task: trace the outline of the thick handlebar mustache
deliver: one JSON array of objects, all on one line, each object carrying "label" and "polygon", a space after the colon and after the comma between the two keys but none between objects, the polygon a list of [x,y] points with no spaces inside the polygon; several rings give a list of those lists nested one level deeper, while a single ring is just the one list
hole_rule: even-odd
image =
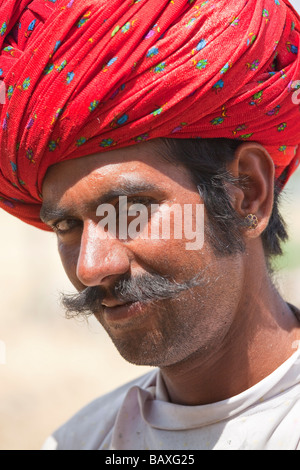
[{"label": "thick handlebar mustache", "polygon": [[74,294],[61,294],[61,302],[66,312],[66,316],[69,318],[81,315],[88,316],[96,313],[102,310],[102,303],[104,298],[112,298],[123,303],[138,302],[148,302],[173,298],[185,291],[197,286],[204,285],[205,279],[202,273],[185,282],[176,282],[158,274],[152,274],[149,273],[133,277],[123,276],[111,289],[107,290],[100,286],[89,287],[81,292]]}]

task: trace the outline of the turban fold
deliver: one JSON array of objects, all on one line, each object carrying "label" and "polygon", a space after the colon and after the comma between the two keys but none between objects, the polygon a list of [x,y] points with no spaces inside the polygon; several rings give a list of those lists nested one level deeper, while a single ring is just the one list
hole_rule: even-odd
[{"label": "turban fold", "polygon": [[299,51],[300,17],[287,0],[8,0],[0,0],[0,176],[0,207],[30,224],[46,229],[39,217],[43,179],[49,166],[65,160],[120,148],[159,137],[180,138],[229,138],[259,142],[268,150],[274,161],[277,179],[284,185],[299,164],[300,122],[300,56]]}]

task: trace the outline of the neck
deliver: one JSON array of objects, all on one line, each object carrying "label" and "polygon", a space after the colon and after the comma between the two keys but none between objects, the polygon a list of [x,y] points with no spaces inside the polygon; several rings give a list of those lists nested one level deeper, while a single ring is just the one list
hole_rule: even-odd
[{"label": "neck", "polygon": [[251,273],[255,273],[256,282],[248,284],[253,286],[250,292],[246,290],[236,310],[235,319],[228,333],[221,344],[216,345],[209,351],[196,353],[181,363],[161,368],[170,399],[174,403],[193,406],[218,402],[237,395],[250,388],[272,373],[294,353],[293,345],[294,341],[300,338],[300,330],[298,321],[288,305],[283,300],[274,287],[266,270],[263,277],[257,275],[257,270],[252,269]]}]

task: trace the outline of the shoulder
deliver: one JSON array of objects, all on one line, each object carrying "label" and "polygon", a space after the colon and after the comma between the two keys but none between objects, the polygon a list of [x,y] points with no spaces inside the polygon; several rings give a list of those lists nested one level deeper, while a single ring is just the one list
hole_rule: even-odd
[{"label": "shoulder", "polygon": [[122,405],[124,399],[130,389],[136,386],[142,388],[150,386],[155,380],[157,373],[157,369],[154,370],[138,378],[133,380],[102,396],[93,401],[83,408],[63,425],[54,432],[46,441],[43,447],[44,450],[73,450],[86,449],[90,450],[104,448],[109,446],[110,438],[114,428],[114,424],[119,410]]}]

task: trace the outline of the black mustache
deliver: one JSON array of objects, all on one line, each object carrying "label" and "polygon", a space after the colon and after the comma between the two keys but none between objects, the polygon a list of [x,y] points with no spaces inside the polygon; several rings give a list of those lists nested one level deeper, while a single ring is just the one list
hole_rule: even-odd
[{"label": "black mustache", "polygon": [[124,276],[110,289],[106,289],[100,286],[88,287],[81,292],[74,294],[61,294],[61,303],[66,312],[66,316],[69,318],[81,315],[87,316],[95,314],[103,309],[102,303],[105,298],[112,298],[123,303],[140,302],[144,303],[173,298],[183,292],[199,285],[203,285],[205,281],[202,275],[199,281],[199,274],[190,280],[179,283],[158,274],[152,274],[146,273],[146,274],[130,277]]}]

